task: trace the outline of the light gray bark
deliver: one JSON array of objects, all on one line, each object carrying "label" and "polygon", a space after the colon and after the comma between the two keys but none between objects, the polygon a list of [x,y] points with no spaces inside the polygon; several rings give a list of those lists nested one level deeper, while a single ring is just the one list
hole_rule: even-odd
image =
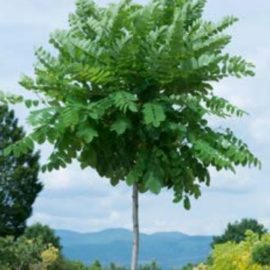
[{"label": "light gray bark", "polygon": [[138,191],[138,187],[136,182],[133,186],[132,201],[132,210],[133,230],[133,240],[132,253],[131,270],[137,270],[138,263],[139,245],[139,214],[138,216],[139,208]]}]

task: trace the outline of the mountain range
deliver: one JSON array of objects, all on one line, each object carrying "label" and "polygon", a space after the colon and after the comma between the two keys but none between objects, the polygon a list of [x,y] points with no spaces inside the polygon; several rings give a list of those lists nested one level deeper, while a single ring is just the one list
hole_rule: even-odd
[{"label": "mountain range", "polygon": [[[131,256],[132,240],[132,232],[125,229],[110,229],[92,233],[81,233],[65,230],[56,230],[56,234],[60,237],[64,255],[68,258],[74,260],[79,260],[88,265],[98,259],[104,265],[108,265],[113,262],[118,265],[125,266],[129,266]],[[210,253],[210,244],[212,240],[212,236],[192,236],[177,232],[162,232],[151,234],[140,233],[140,251],[139,260],[140,264],[146,264],[155,261],[164,269],[178,268],[188,263],[196,263],[204,261]]]}]

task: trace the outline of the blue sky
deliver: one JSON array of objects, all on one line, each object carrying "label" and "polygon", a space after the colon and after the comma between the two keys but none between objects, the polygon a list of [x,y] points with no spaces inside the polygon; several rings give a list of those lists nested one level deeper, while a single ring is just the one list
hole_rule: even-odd
[{"label": "blue sky", "polygon": [[[254,169],[239,169],[236,175],[225,172],[217,173],[212,170],[212,187],[203,189],[203,195],[198,201],[194,201],[191,212],[183,210],[182,204],[172,204],[172,193],[164,191],[158,196],[147,194],[141,196],[140,222],[142,231],[146,232],[165,231],[180,231],[191,234],[216,234],[221,232],[225,227],[227,223],[245,217],[256,218],[270,229],[270,202],[269,198],[270,188],[270,77],[269,73],[270,53],[270,39],[269,35],[270,19],[270,0],[245,1],[223,0],[209,0],[205,12],[205,17],[217,20],[225,15],[235,15],[241,19],[230,31],[233,36],[232,42],[228,49],[231,53],[240,54],[256,64],[256,77],[239,80],[234,78],[225,80],[215,86],[216,93],[220,94],[249,112],[249,116],[244,119],[212,123],[216,125],[226,125],[234,128],[237,134],[248,142],[252,150],[259,156],[263,163],[263,169],[259,171]],[[37,221],[48,224],[55,228],[70,229],[80,231],[96,231],[107,228],[116,227],[131,228],[131,206],[130,189],[123,185],[113,189],[106,179],[102,179],[92,170],[81,170],[75,162],[70,168],[39,176],[45,186],[34,206],[34,212],[30,224]],[[27,94],[17,83],[22,73],[33,74],[34,50],[41,45],[46,47],[49,33],[56,29],[66,28],[67,24],[67,15],[74,10],[74,0],[0,0],[0,89],[14,93]],[[17,114],[24,125],[26,112],[22,107],[16,107]],[[43,159],[48,151],[47,147],[42,147]],[[104,5],[109,1],[102,0],[97,3]]]}]

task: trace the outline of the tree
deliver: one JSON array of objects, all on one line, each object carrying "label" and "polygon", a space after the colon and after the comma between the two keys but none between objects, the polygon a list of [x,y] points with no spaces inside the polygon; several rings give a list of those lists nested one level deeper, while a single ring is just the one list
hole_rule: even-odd
[{"label": "tree", "polygon": [[239,243],[245,239],[246,235],[246,231],[250,230],[251,231],[258,234],[260,236],[261,236],[267,232],[267,230],[264,226],[264,225],[258,223],[258,221],[254,219],[242,219],[240,222],[230,223],[227,226],[224,233],[220,236],[215,236],[213,239],[212,247],[213,246],[217,244],[225,243],[231,241],[238,243]]},{"label": "tree", "polygon": [[48,245],[50,244],[59,250],[63,249],[62,248],[60,243],[60,239],[57,235],[56,237],[54,230],[52,230],[49,226],[40,224],[41,223],[36,223],[31,226],[27,227],[25,231],[24,236],[29,239],[37,239],[37,238],[41,239],[42,243],[46,245]]},{"label": "tree", "polygon": [[26,237],[22,236],[14,240],[14,237],[0,237],[0,269],[3,270],[19,269],[20,270],[39,269],[43,269],[45,270],[57,260],[59,255],[59,251],[51,245],[44,245],[40,239],[34,239],[30,241]]},{"label": "tree", "polygon": [[24,139],[24,132],[19,126],[12,110],[8,110],[7,106],[4,105],[0,107],[0,236],[12,235],[17,237],[22,234],[26,225],[26,221],[30,216],[32,212],[32,206],[38,194],[42,188],[42,184],[38,181],[39,163],[38,164],[39,154],[35,153],[31,150],[27,150],[24,154],[19,157],[16,153],[11,153],[7,156],[3,156],[3,149],[19,140]]},{"label": "tree", "polygon": [[[25,139],[7,149],[5,153],[20,152],[33,147],[33,141],[41,144],[47,141],[55,147],[48,161],[42,168],[49,171],[65,167],[74,160],[78,160],[82,168],[93,167],[101,176],[109,178],[113,187],[122,181],[133,188],[133,224],[134,235],[133,256],[131,270],[136,269],[139,245],[138,193],[149,191],[158,194],[164,188],[174,191],[174,202],[183,202],[185,208],[190,210],[190,197],[200,197],[202,184],[210,185],[209,167],[234,171],[236,166],[260,166],[259,160],[251,153],[246,144],[229,129],[217,129],[208,124],[208,116],[224,118],[235,116],[241,117],[247,114],[223,98],[215,95],[212,83],[217,82],[229,76],[241,77],[254,75],[252,65],[239,56],[231,56],[222,50],[230,43],[231,37],[223,32],[238,20],[233,17],[227,17],[217,24],[203,20],[202,15],[206,0],[152,0],[146,5],[135,4],[130,0],[124,0],[117,4],[112,4],[106,7],[98,7],[92,0],[77,0],[77,10],[69,18],[70,27],[66,30],[54,32],[50,38],[50,44],[58,51],[54,55],[40,47],[36,53],[38,61],[35,70],[35,79],[24,75],[20,84],[26,89],[39,94],[41,106],[36,109],[32,106],[38,105],[38,100],[25,100],[26,106],[30,108],[29,122],[33,128],[32,133]],[[22,97],[9,97],[4,99],[22,100]]]}]

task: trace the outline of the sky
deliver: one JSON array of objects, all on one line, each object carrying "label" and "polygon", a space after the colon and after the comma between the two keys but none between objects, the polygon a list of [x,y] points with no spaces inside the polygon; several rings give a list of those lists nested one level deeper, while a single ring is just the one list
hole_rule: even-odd
[{"label": "sky", "polygon": [[[225,122],[216,122],[215,125],[225,125],[234,129],[236,133],[248,143],[251,149],[261,160],[263,164],[262,170],[245,168],[238,169],[236,175],[226,172],[218,173],[211,170],[212,182],[210,188],[203,188],[203,195],[198,201],[192,201],[192,209],[188,211],[184,210],[181,204],[172,203],[172,192],[164,191],[158,196],[146,193],[140,196],[140,227],[143,232],[150,233],[161,231],[179,231],[193,235],[201,234],[206,235],[220,234],[228,223],[245,217],[257,219],[270,229],[270,105],[270,77],[269,73],[270,53],[270,38],[269,34],[270,20],[270,0],[252,0],[208,0],[204,16],[208,19],[218,20],[226,15],[234,15],[241,20],[229,31],[233,36],[232,42],[228,49],[231,54],[239,54],[252,61],[256,66],[256,77],[239,80],[235,78],[226,79],[215,85],[215,92],[249,112],[249,116],[243,119],[232,119]],[[123,184],[115,188],[111,187],[108,180],[100,178],[92,169],[82,170],[75,162],[67,169],[39,175],[45,187],[35,202],[33,214],[28,224],[39,222],[47,224],[56,229],[67,229],[83,232],[99,231],[108,228],[131,228],[131,190]],[[29,95],[17,83],[22,74],[32,75],[35,61],[34,50],[40,46],[47,47],[49,34],[56,29],[64,29],[67,25],[67,15],[75,9],[75,0],[0,0],[0,88],[6,92]],[[18,105],[15,109],[21,123],[27,129],[25,122],[26,110]],[[42,149],[42,158],[45,159],[48,149],[46,145]],[[107,5],[108,0],[102,0],[97,3],[103,5]]]}]

